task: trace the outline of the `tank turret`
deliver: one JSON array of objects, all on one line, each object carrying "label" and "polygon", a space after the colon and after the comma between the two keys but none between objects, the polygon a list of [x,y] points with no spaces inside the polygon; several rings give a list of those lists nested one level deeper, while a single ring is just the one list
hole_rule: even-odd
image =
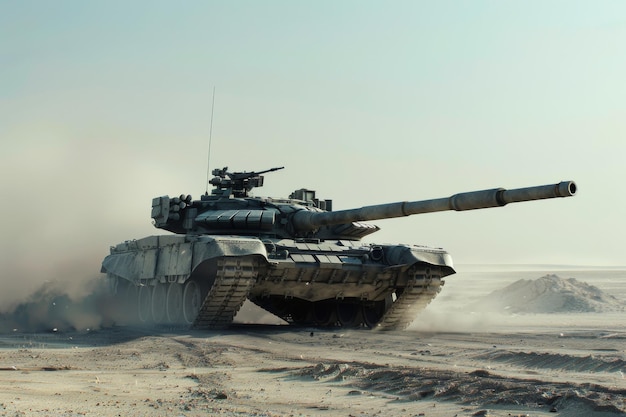
[{"label": "tank turret", "polygon": [[380,229],[367,221],[449,210],[461,211],[503,206],[510,203],[576,195],[576,184],[570,180],[556,184],[508,190],[502,188],[460,193],[447,198],[382,204],[346,210],[332,211],[332,201],[317,198],[314,190],[298,189],[287,198],[253,197],[250,191],[263,185],[263,174],[283,169],[279,167],[257,172],[229,172],[227,168],[213,170],[213,190],[195,201],[190,195],[164,196],[153,199],[151,216],[156,227],[175,233],[126,241],[110,248],[110,254],[102,261],[102,272],[106,273],[123,322],[135,322],[190,326],[203,329],[227,327],[246,299],[291,324],[314,326],[366,327],[380,329],[401,329],[409,325],[417,315],[441,290],[445,277],[455,273],[450,255],[444,249],[413,245],[362,243],[361,238]]},{"label": "tank turret", "polygon": [[210,181],[215,187],[210,195],[206,194],[199,201],[192,201],[190,196],[181,195],[178,199],[167,196],[155,198],[153,202],[152,216],[155,226],[177,233],[220,234],[269,235],[287,238],[307,238],[357,240],[380,229],[376,226],[360,222],[450,210],[461,211],[503,206],[510,203],[569,196],[576,194],[576,184],[569,180],[557,184],[507,190],[502,188],[460,193],[446,198],[419,201],[388,203],[332,212],[332,201],[316,199],[314,191],[306,189],[295,190],[287,199],[249,197],[249,190],[263,185],[263,173],[271,172],[284,168],[280,167],[258,172],[227,172],[227,168],[212,171],[217,176]]}]

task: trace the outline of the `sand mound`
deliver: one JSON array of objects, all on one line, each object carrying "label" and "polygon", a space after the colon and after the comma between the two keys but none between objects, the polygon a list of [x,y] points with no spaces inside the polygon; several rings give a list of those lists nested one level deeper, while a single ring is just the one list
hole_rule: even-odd
[{"label": "sand mound", "polygon": [[534,280],[521,279],[499,290],[494,291],[485,297],[473,306],[478,310],[487,311],[495,311],[515,313],[561,313],[584,312],[612,312],[625,310],[625,304],[618,299],[604,292],[598,288],[573,278],[565,279],[553,274],[549,274]]}]

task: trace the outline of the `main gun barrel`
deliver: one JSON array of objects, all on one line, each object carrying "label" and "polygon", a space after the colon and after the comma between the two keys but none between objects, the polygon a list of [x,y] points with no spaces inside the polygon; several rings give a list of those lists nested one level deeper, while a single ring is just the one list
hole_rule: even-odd
[{"label": "main gun barrel", "polygon": [[577,186],[573,181],[564,181],[560,183],[507,190],[500,188],[461,193],[445,198],[407,202],[400,202],[368,206],[352,209],[330,212],[318,212],[306,210],[302,210],[295,213],[293,219],[293,224],[296,230],[302,231],[315,229],[321,226],[350,223],[357,221],[367,221],[406,216],[410,215],[452,210],[459,211],[499,207],[512,203],[561,197],[569,197],[575,195]]}]

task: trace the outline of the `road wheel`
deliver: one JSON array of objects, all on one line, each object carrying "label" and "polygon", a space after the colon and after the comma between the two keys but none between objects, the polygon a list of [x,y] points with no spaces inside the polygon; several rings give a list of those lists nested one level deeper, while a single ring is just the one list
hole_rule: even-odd
[{"label": "road wheel", "polygon": [[203,302],[202,297],[202,292],[199,284],[194,280],[190,280],[185,283],[183,294],[183,318],[185,323],[191,325],[197,317]]},{"label": "road wheel", "polygon": [[313,308],[313,318],[315,325],[320,326],[331,326],[335,325],[337,320],[334,305],[332,302],[326,301],[319,301],[314,303]]},{"label": "road wheel", "polygon": [[362,307],[362,311],[363,321],[366,326],[370,328],[374,328],[384,315],[393,302],[392,297],[388,296],[386,299],[378,301],[364,303]]},{"label": "road wheel", "polygon": [[158,283],[154,288],[152,294],[151,311],[154,322],[158,324],[162,324],[165,323],[166,317],[166,304],[167,286],[166,284]]},{"label": "road wheel", "polygon": [[291,318],[291,323],[298,325],[310,325],[310,318],[312,311],[312,303],[303,300],[297,299],[291,299],[289,305],[289,314]]},{"label": "road wheel", "polygon": [[336,309],[337,319],[342,327],[357,327],[361,324],[362,320],[361,307],[358,303],[354,302],[346,301],[338,301],[336,305]]},{"label": "road wheel", "polygon": [[152,323],[152,295],[153,287],[145,285],[139,288],[138,295],[138,318],[141,323]]},{"label": "road wheel", "polygon": [[176,283],[170,283],[167,290],[166,301],[166,316],[167,322],[173,324],[181,322],[183,317],[183,285]]}]

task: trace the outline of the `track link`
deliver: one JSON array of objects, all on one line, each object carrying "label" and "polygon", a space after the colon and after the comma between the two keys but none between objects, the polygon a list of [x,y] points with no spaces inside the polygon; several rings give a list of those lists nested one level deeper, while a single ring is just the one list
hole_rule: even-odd
[{"label": "track link", "polygon": [[217,274],[213,285],[205,298],[192,327],[198,329],[221,329],[230,325],[234,317],[246,299],[250,290],[255,285],[258,272],[258,262],[252,258],[224,258],[217,261]]},{"label": "track link", "polygon": [[436,296],[439,293],[444,282],[442,278],[442,272],[440,268],[432,267],[418,269],[413,275],[408,284],[394,302],[374,328],[381,330],[400,330],[404,329],[412,323],[416,317]]}]

